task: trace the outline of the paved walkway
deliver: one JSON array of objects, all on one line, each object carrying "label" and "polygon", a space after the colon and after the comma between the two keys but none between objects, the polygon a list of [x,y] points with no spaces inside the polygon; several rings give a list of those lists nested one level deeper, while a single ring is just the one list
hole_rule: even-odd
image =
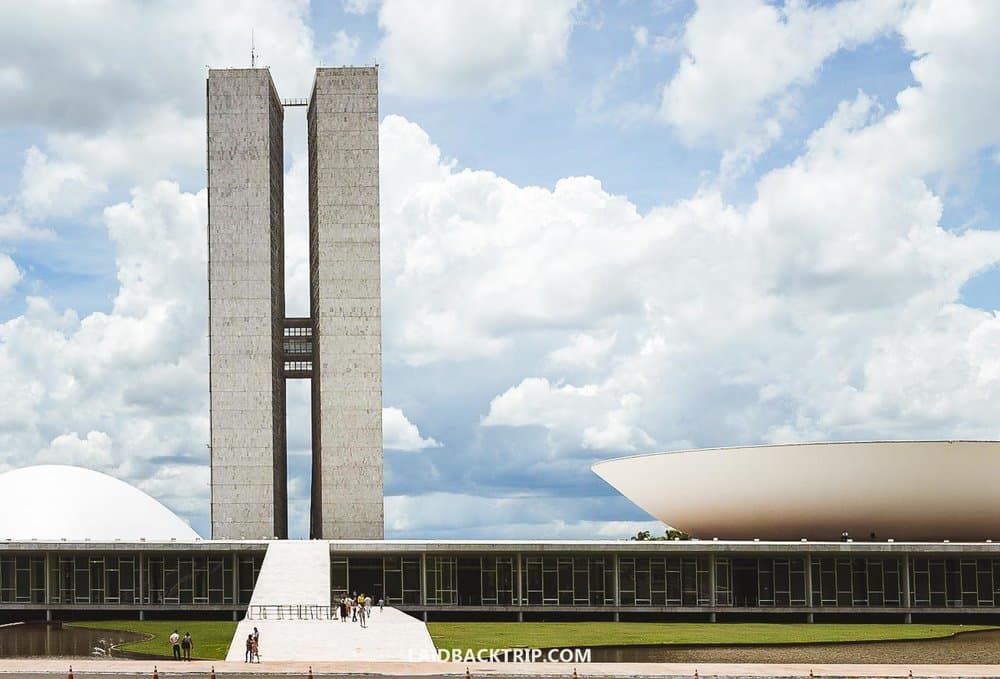
[{"label": "paved walkway", "polygon": [[636,677],[692,678],[698,670],[698,678],[719,677],[809,677],[811,672],[813,677],[907,677],[912,670],[912,677],[1000,677],[1000,665],[815,665],[713,664],[645,664],[609,663],[572,666],[561,664],[495,664],[342,662],[338,663],[267,662],[251,666],[240,663],[216,663],[197,661],[189,663],[116,660],[45,659],[0,659],[0,677],[16,677],[20,679],[48,679],[67,676],[68,665],[73,664],[74,676],[83,679],[149,679],[155,663],[160,676],[171,679],[206,678],[213,668],[217,676],[235,679],[244,676],[256,679],[294,677],[306,677],[310,667],[314,677],[363,677],[382,676],[454,679],[464,677],[467,667],[472,677],[571,677],[575,669],[579,678]]},{"label": "paved walkway", "polygon": [[[260,658],[265,661],[299,661],[307,659],[314,662],[351,661],[404,661],[436,658],[435,648],[425,623],[394,608],[374,609],[367,629],[356,623],[325,619],[299,619],[301,614],[309,615],[311,606],[327,607],[330,603],[330,579],[329,544],[325,541],[288,541],[270,542],[250,603],[249,616],[239,622],[227,655],[228,662],[244,662],[246,638],[256,626],[260,634]],[[265,620],[255,606],[303,607],[283,610],[279,620],[277,608],[269,610]]]}]

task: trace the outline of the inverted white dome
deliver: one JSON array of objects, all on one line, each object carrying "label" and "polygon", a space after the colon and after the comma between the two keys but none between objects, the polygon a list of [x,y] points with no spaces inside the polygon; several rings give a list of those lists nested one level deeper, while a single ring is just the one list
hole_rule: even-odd
[{"label": "inverted white dome", "polygon": [[132,540],[143,538],[150,540],[193,540],[199,537],[194,530],[170,510],[149,495],[125,482],[105,474],[80,467],[59,465],[37,465],[0,473],[0,539],[25,540],[79,540],[84,539],[107,540],[115,539]]},{"label": "inverted white dome", "polygon": [[593,465],[592,470],[644,510],[666,524],[700,538],[787,540],[838,540],[843,530],[855,538],[867,539],[873,532],[878,539],[976,541],[1000,538],[1000,504],[997,500],[997,480],[1000,476],[1000,441],[876,441],[770,445],[655,453],[615,459]]}]

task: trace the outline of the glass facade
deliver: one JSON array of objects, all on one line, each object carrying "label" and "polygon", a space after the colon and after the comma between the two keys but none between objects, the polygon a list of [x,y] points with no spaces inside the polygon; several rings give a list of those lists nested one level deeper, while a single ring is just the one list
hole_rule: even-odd
[{"label": "glass facade", "polygon": [[911,588],[913,607],[954,608],[1000,607],[1000,560],[988,559],[938,559],[916,558],[911,560]]},{"label": "glass facade", "polygon": [[43,603],[45,599],[45,561],[44,556],[6,556],[0,556],[0,603]]},{"label": "glass facade", "polygon": [[[417,610],[423,607],[614,609],[680,609],[808,611],[1000,609],[1000,557],[937,558],[917,551],[908,557],[832,554],[759,556],[729,553],[658,556],[624,551],[620,554],[596,553],[584,554],[535,552],[478,554],[470,553],[331,554],[330,579],[331,601],[360,591],[391,605]],[[211,606],[240,608],[249,604],[265,552],[63,550],[40,553],[0,553],[0,604],[162,607]]]},{"label": "glass facade", "polygon": [[[135,605],[245,605],[249,603],[263,558],[263,554],[142,554],[59,553],[48,555],[24,555],[0,556],[0,603]],[[46,602],[46,588],[50,593]]]}]

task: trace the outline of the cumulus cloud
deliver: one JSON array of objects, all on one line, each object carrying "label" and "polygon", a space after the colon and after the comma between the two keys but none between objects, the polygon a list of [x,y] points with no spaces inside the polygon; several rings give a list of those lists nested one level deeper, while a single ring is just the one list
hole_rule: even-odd
[{"label": "cumulus cloud", "polygon": [[114,248],[120,286],[110,311],[79,317],[73,310],[59,310],[44,298],[29,297],[27,312],[0,324],[0,371],[8,387],[0,392],[0,441],[6,467],[29,464],[37,460],[77,463],[117,475],[147,488],[156,478],[157,498],[202,523],[208,487],[177,471],[191,465],[204,466],[207,460],[207,378],[205,242],[205,193],[185,194],[174,184],[164,182],[134,191],[131,201],[107,207],[102,218]]},{"label": "cumulus cloud", "polygon": [[312,77],[314,61],[312,34],[306,23],[308,4],[302,0],[277,4],[261,0],[241,4],[239,13],[222,4],[190,2],[151,5],[127,0],[112,0],[107,3],[66,4],[47,1],[27,3],[3,3],[0,7],[0,41],[4,46],[5,63],[0,78],[0,123],[45,124],[50,130],[92,132],[125,122],[134,123],[165,108],[200,119],[204,114],[204,67],[249,67],[251,30],[261,62],[269,66],[279,86],[305,94]]},{"label": "cumulus cloud", "polygon": [[383,408],[382,415],[383,437],[383,444],[386,449],[399,451],[414,452],[428,448],[441,447],[441,443],[430,437],[422,437],[416,425],[409,421],[401,409],[393,407]]},{"label": "cumulus cloud", "polygon": [[[612,389],[593,384],[580,387],[569,385],[553,385],[545,378],[527,378],[518,385],[509,389],[491,401],[489,411],[482,423],[486,426],[541,426],[560,438],[567,438],[560,447],[579,447],[600,450],[633,451],[638,446],[647,447],[654,443],[653,439],[637,425],[636,421],[642,401],[641,397],[634,393],[618,394]],[[581,423],[586,423],[581,430]]]},{"label": "cumulus cloud", "polygon": [[502,95],[511,93],[521,80],[549,75],[565,58],[577,0],[550,0],[546,2],[519,0],[497,3],[486,0],[432,0],[416,3],[405,0],[385,0],[380,7],[378,21],[384,35],[378,50],[379,59],[384,66],[387,90],[419,97],[481,93]]},{"label": "cumulus cloud", "polygon": [[341,29],[334,34],[330,49],[334,64],[341,65],[350,65],[355,63],[360,45],[360,36],[352,35]]},{"label": "cumulus cloud", "polygon": [[38,147],[32,146],[26,152],[22,179],[21,200],[27,212],[35,217],[64,216],[75,214],[107,189],[104,183],[90,174],[87,168],[82,163],[52,161]]},{"label": "cumulus cloud", "polygon": [[682,138],[692,143],[708,139],[729,150],[725,162],[733,168],[757,156],[781,134],[780,122],[795,110],[788,88],[810,83],[823,63],[834,53],[868,42],[894,29],[903,17],[904,1],[854,0],[826,5],[793,2],[780,6],[758,0],[736,0],[732,2],[701,2],[685,28],[681,43],[683,54],[678,70],[663,89],[660,110],[662,118],[676,128]]},{"label": "cumulus cloud", "polygon": [[15,286],[20,282],[22,275],[16,264],[11,257],[3,253],[0,253],[0,297],[3,297],[11,293]]},{"label": "cumulus cloud", "polygon": [[342,5],[344,11],[349,14],[362,15],[366,14],[372,11],[377,4],[377,0],[343,0]]},{"label": "cumulus cloud", "polygon": [[107,468],[114,463],[112,439],[104,432],[96,431],[89,431],[84,438],[73,432],[59,435],[52,440],[47,448],[41,450],[36,461],[41,462],[57,462],[61,464],[69,464],[91,468]]},{"label": "cumulus cloud", "polygon": [[[999,435],[990,405],[1000,394],[1000,317],[959,303],[961,288],[971,277],[1000,262],[1000,236],[992,231],[942,229],[944,204],[927,179],[960,166],[1000,140],[1000,88],[992,76],[1000,62],[995,2],[954,11],[955,3],[918,2],[909,7],[897,27],[913,57],[914,85],[899,93],[895,107],[862,93],[834,110],[793,161],[762,176],[747,203],[733,206],[711,188],[644,212],[591,176],[567,177],[549,186],[523,186],[487,170],[459,168],[417,123],[389,114],[381,124],[384,344],[390,388],[433,401],[442,382],[457,390],[453,401],[420,412],[421,431],[398,409],[386,408],[386,446],[423,453],[389,456],[386,478],[418,478],[438,486],[386,498],[387,530],[391,536],[620,537],[640,529],[663,530],[589,478],[588,462],[629,450],[805,439]],[[5,466],[77,459],[136,483],[205,529],[208,501],[204,193],[156,179],[203,164],[203,53],[241,56],[250,26],[240,22],[177,40],[185,68],[165,59],[163,78],[121,72],[139,39],[110,36],[104,53],[88,6],[73,7],[90,61],[64,52],[74,42],[55,28],[49,92],[35,92],[37,65],[17,53],[0,72],[0,118],[19,124],[36,105],[48,132],[37,145],[42,176],[70,189],[108,185],[108,193],[76,194],[79,206],[113,203],[96,214],[114,256],[119,285],[109,308],[80,314],[36,293],[24,298],[25,311],[0,324],[0,448]],[[775,117],[782,90],[808,81],[829,54],[884,29],[858,3],[841,9],[793,5],[766,14],[757,43],[769,36],[793,45],[828,17],[835,40],[820,36],[792,72],[768,55],[760,82],[732,95],[740,114],[691,131],[715,138]],[[559,65],[573,21],[569,4],[537,30],[553,39],[506,63],[518,26],[496,24],[496,43],[469,29],[471,64],[441,66],[420,40],[440,47],[455,25],[395,43],[429,78],[401,82],[434,93],[452,78],[458,90],[502,92]],[[302,4],[260,6],[275,32],[256,36],[263,55],[280,43],[295,47],[271,64],[284,94],[305,93],[313,64]],[[307,284],[304,231],[305,155],[289,147],[289,266],[289,309],[305,309]],[[22,215],[26,203],[17,196],[0,220],[0,238],[8,242],[44,233]],[[22,273],[10,255],[0,254],[0,295],[17,289]],[[139,36],[166,8],[152,7],[153,20],[123,3],[123,23]],[[24,3],[1,8],[0,35],[35,7]],[[465,417],[473,431],[458,463],[452,438]],[[20,28],[45,47],[45,21],[29,17]],[[291,391],[290,410],[301,423],[309,394]],[[686,45],[695,70],[711,66],[692,37]],[[136,95],[114,110],[93,94]],[[691,80],[689,104],[716,91]],[[113,197],[115,181],[135,187],[127,198]],[[294,451],[309,450],[301,428],[294,429]],[[551,12],[549,3],[533,3],[526,12]],[[699,77],[728,79],[709,68]],[[305,493],[299,476],[289,487]]]},{"label": "cumulus cloud", "polygon": [[[627,198],[609,193],[592,177],[565,178],[552,188],[520,187],[487,171],[456,170],[421,132],[399,118],[385,119],[383,139],[407,139],[382,159],[389,177],[409,172],[410,184],[385,187],[386,342],[392,354],[416,365],[477,357],[537,366],[493,398],[482,425],[543,428],[554,451],[632,449],[679,441],[706,444],[877,436],[996,436],[996,428],[986,403],[1000,385],[992,379],[996,315],[959,304],[961,287],[973,276],[1000,261],[1000,235],[993,231],[943,229],[942,203],[925,178],[959,165],[997,142],[1000,125],[994,115],[1000,90],[987,74],[1000,62],[1000,45],[988,37],[998,11],[992,4],[954,15],[946,2],[915,5],[899,27],[913,53],[916,84],[899,93],[897,110],[887,113],[865,93],[845,102],[809,138],[800,157],[760,178],[755,198],[744,206],[730,205],[712,189],[641,215]],[[600,372],[580,379],[578,367],[551,360],[586,336],[605,337],[618,333]]]}]

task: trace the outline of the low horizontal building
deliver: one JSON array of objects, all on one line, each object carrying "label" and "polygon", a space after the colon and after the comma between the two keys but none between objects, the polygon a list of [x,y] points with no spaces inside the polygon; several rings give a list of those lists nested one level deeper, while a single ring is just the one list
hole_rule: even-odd
[{"label": "low horizontal building", "polygon": [[[347,592],[363,592],[408,612],[431,619],[626,619],[631,620],[784,618],[790,620],[874,618],[908,620],[915,616],[975,619],[1000,614],[1000,543],[967,543],[688,541],[550,541],[514,542],[441,541],[328,541],[330,596],[334,601]],[[281,615],[280,606],[290,610],[301,602],[274,601],[256,611],[249,608],[254,585],[271,541],[64,541],[0,541],[0,615],[12,619],[50,618],[65,619],[109,616],[170,617],[212,615],[263,617]]]}]

